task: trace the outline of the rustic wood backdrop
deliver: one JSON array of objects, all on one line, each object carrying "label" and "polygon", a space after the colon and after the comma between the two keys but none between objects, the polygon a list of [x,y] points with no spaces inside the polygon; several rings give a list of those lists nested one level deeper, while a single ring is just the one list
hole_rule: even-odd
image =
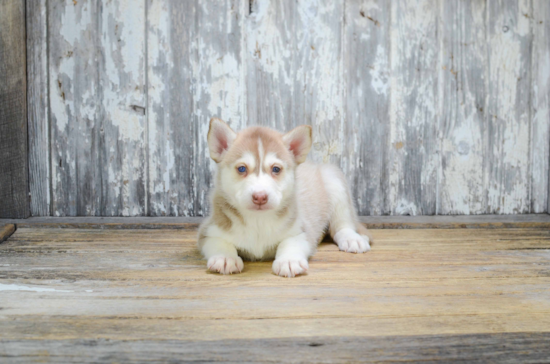
[{"label": "rustic wood backdrop", "polygon": [[313,126],[315,141],[311,156],[313,160],[337,163],[346,172],[361,215],[482,214],[536,213],[548,211],[550,123],[550,1],[544,0],[364,0],[279,1],[145,0],[35,0],[27,1],[27,32],[30,194],[32,215],[130,215],[205,215],[208,211],[207,195],[215,165],[209,159],[206,144],[208,121],[213,115],[224,118],[236,131],[250,125],[267,125],[284,131],[304,122]]}]

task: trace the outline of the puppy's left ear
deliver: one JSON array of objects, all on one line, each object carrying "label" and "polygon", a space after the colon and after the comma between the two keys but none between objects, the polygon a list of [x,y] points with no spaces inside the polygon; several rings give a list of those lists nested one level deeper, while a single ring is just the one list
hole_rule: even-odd
[{"label": "puppy's left ear", "polygon": [[283,136],[283,141],[288,149],[289,149],[294,156],[295,161],[299,164],[304,162],[311,148],[312,144],[312,130],[311,126],[307,125],[303,125],[295,128]]},{"label": "puppy's left ear", "polygon": [[214,161],[218,163],[222,160],[223,156],[227,151],[235,139],[237,135],[225,122],[220,119],[216,118],[212,118],[210,121],[210,126],[207,138],[209,148],[210,156]]}]

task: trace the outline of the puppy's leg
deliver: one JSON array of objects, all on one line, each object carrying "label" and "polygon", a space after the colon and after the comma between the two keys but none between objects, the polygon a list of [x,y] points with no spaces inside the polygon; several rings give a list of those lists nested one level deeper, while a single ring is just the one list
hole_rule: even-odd
[{"label": "puppy's leg", "polygon": [[354,207],[351,200],[349,188],[342,172],[337,168],[333,166],[326,166],[322,171],[326,189],[330,199],[332,210],[329,225],[330,235],[337,244],[340,250],[352,253],[363,253],[370,250],[369,242],[371,238],[370,234],[367,229],[358,222]]},{"label": "puppy's leg", "polygon": [[207,260],[207,266],[209,270],[223,274],[227,274],[240,273],[244,268],[243,260],[239,257],[235,246],[228,242],[215,238],[205,237],[201,243],[202,247],[201,250],[204,256]]},{"label": "puppy's leg", "polygon": [[302,233],[298,235],[284,240],[278,246],[275,259],[272,266],[273,272],[278,275],[285,277],[294,277],[308,271],[308,258],[312,252],[311,244],[307,240],[306,233]]}]

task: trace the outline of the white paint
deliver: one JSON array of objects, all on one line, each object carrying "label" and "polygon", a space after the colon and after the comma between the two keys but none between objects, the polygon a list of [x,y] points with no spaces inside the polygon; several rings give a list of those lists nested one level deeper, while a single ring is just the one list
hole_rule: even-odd
[{"label": "white paint", "polygon": [[5,291],[22,291],[43,292],[71,292],[73,291],[65,290],[59,290],[51,288],[37,287],[31,287],[14,284],[4,284],[0,283],[0,292]]}]

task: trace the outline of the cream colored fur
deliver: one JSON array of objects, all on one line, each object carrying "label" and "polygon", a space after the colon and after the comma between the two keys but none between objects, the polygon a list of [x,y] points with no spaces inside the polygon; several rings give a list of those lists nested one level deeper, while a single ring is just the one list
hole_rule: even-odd
[{"label": "cream colored fur", "polygon": [[[304,162],[312,144],[310,126],[301,126],[284,135],[267,128],[249,128],[237,134],[219,119],[211,119],[208,141],[211,156],[218,164],[215,187],[212,193],[212,215],[200,226],[198,246],[207,261],[207,266],[210,270],[225,274],[238,273],[243,270],[243,258],[250,260],[262,260],[273,259],[273,273],[290,278],[308,271],[308,258],[315,253],[317,245],[328,231],[341,250],[354,253],[363,253],[370,250],[369,233],[358,222],[344,174],[337,167],[330,165],[320,165]],[[253,203],[254,194],[262,194],[268,197],[267,203],[261,205]],[[242,166],[247,171],[241,174]],[[278,173],[274,167],[280,168]]]}]

